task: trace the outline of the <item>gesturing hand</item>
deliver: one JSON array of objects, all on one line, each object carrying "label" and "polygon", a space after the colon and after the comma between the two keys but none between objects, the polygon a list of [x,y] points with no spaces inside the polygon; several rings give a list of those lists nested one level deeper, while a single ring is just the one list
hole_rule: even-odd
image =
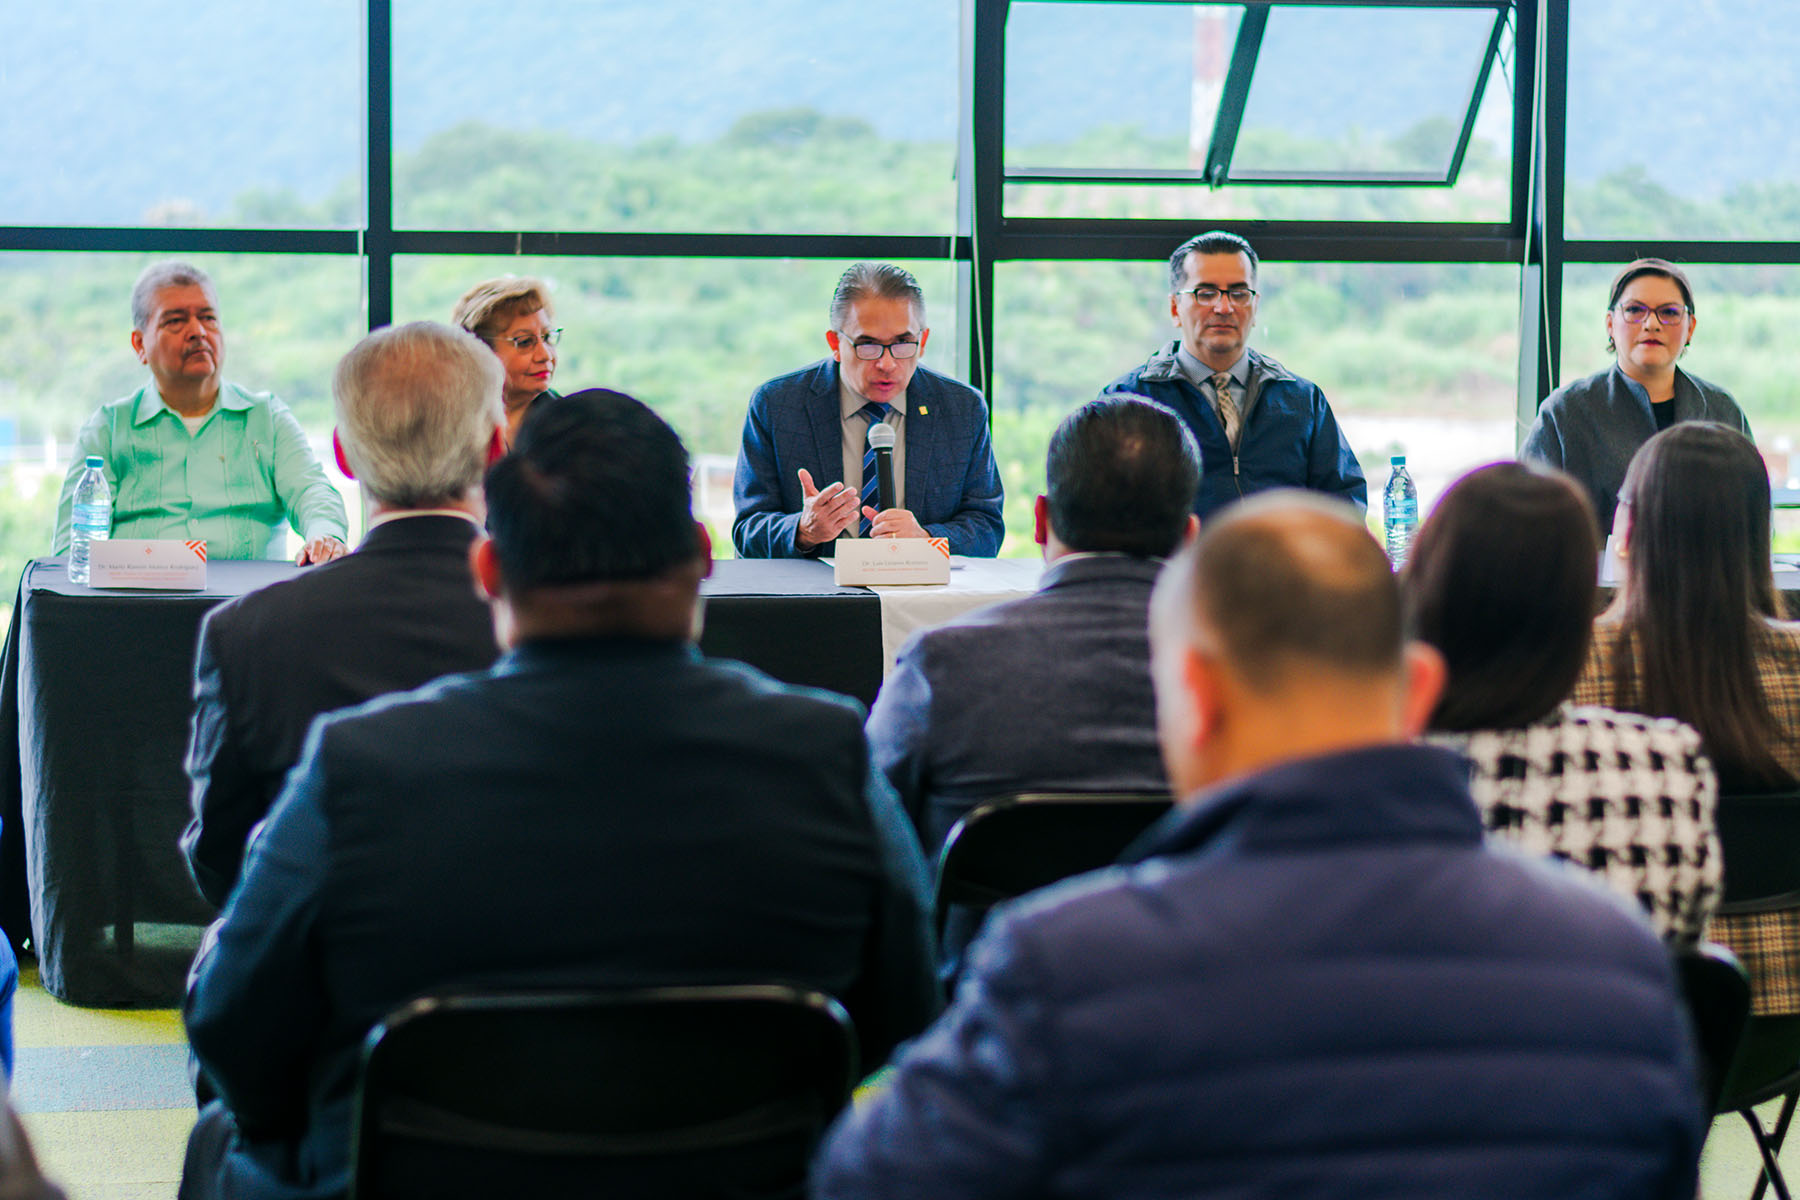
[{"label": "gesturing hand", "polygon": [[799,469],[797,475],[803,494],[803,504],[797,530],[797,541],[802,548],[809,548],[834,539],[858,517],[859,492],[840,482],[834,482],[822,490],[816,488],[809,472],[805,469]]}]

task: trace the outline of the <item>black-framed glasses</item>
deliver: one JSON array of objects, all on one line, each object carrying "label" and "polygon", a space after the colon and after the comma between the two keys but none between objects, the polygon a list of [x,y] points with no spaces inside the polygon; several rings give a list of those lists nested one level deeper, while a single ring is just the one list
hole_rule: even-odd
[{"label": "black-framed glasses", "polygon": [[890,343],[870,342],[853,342],[851,348],[856,358],[866,361],[878,361],[886,351],[890,353],[897,362],[915,357],[919,353],[920,343],[913,340],[901,340]]},{"label": "black-framed glasses", "polygon": [[1224,289],[1206,285],[1198,285],[1192,288],[1178,291],[1176,295],[1188,295],[1201,305],[1214,306],[1222,295],[1235,307],[1247,306],[1258,294],[1256,290],[1245,286],[1237,286]]},{"label": "black-framed glasses", "polygon": [[1617,310],[1626,322],[1636,325],[1642,323],[1652,312],[1663,327],[1680,323],[1690,312],[1684,305],[1672,303],[1654,307],[1634,302],[1619,305]]},{"label": "black-framed glasses", "polygon": [[528,353],[535,349],[540,341],[547,346],[554,347],[560,342],[563,332],[561,326],[546,331],[541,335],[528,333],[507,337],[502,337],[496,340],[508,343],[521,353]]}]

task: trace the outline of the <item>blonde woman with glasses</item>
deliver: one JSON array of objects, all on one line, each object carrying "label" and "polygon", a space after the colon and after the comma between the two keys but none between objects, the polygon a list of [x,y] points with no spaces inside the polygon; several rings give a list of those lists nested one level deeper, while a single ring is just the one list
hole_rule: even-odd
[{"label": "blonde woman with glasses", "polygon": [[481,338],[494,351],[506,369],[503,390],[509,447],[529,407],[541,397],[556,398],[550,387],[557,363],[556,347],[563,331],[554,325],[554,311],[545,282],[531,277],[504,277],[478,283],[460,299],[453,314],[453,323]]}]

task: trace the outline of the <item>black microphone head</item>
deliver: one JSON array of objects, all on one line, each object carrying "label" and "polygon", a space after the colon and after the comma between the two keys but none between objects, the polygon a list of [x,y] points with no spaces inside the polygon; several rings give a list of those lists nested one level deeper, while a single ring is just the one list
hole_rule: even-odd
[{"label": "black microphone head", "polygon": [[875,422],[869,427],[867,437],[868,443],[871,448],[877,450],[892,450],[895,444],[896,436],[895,430],[889,425],[884,422]]}]

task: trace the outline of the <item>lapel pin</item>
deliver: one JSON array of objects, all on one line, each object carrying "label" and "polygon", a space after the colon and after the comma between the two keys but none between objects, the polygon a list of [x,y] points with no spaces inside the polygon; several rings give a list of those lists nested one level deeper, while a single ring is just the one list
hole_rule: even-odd
[{"label": "lapel pin", "polygon": [[928,408],[922,405],[915,409],[919,416],[928,415]]}]

